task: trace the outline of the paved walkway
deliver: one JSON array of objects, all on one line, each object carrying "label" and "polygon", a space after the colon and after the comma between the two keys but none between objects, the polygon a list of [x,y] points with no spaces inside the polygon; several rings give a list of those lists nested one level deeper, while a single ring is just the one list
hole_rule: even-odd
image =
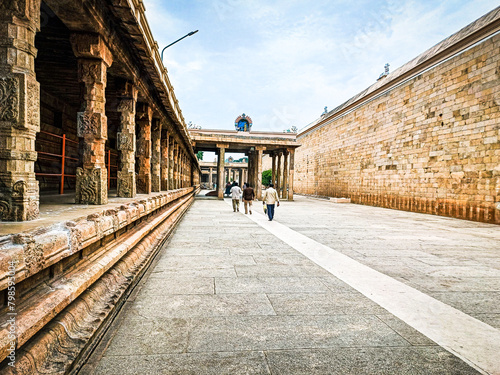
[{"label": "paved walkway", "polygon": [[197,200],[185,217],[137,296],[129,301],[113,332],[114,336],[95,370],[96,374],[353,374],[437,374],[500,374],[500,227],[492,225],[352,204],[336,204],[297,196],[296,202],[284,202],[277,210],[275,222],[267,222],[258,203],[252,216],[232,212],[229,201]]}]

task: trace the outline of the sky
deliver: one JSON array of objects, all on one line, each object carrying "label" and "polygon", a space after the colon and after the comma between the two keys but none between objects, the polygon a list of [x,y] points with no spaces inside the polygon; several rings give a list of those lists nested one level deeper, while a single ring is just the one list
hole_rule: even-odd
[{"label": "sky", "polygon": [[391,72],[439,42],[498,6],[498,0],[452,0],[448,1],[406,0],[387,0],[383,1],[351,0],[143,0],[146,7],[146,16],[160,49],[191,31],[200,31],[164,51],[164,62],[185,120],[206,129],[234,129],[234,120],[243,113],[251,117],[254,130],[281,132],[294,126],[300,130],[319,117],[327,106],[329,111],[374,83],[384,70],[384,65],[389,62]]}]

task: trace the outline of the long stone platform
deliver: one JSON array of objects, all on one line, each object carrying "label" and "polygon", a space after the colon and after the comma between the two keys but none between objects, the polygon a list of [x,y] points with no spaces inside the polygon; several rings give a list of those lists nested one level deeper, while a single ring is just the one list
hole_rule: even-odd
[{"label": "long stone platform", "polygon": [[254,215],[233,212],[229,200],[196,200],[185,216],[159,258],[130,297],[98,348],[80,373],[87,374],[320,374],[500,374],[500,309],[500,232],[498,226],[429,215],[351,204],[336,204],[298,196],[295,202],[285,202],[277,209],[275,222],[266,221],[260,204],[254,206]]}]

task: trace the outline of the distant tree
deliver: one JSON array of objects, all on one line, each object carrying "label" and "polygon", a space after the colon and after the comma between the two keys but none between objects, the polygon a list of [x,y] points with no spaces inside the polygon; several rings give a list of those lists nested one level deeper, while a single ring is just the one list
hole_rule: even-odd
[{"label": "distant tree", "polygon": [[272,170],[270,169],[262,172],[262,184],[267,186],[271,183],[272,175]]},{"label": "distant tree", "polygon": [[198,151],[196,155],[198,160],[203,160],[203,156],[204,152],[202,151]]}]

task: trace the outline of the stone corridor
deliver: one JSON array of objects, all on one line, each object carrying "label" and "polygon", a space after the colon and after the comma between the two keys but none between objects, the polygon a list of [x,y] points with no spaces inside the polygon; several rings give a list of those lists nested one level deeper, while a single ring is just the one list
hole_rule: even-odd
[{"label": "stone corridor", "polygon": [[[129,299],[101,343],[79,374],[385,374],[500,374],[500,364],[497,357],[500,333],[500,256],[498,227],[494,225],[352,204],[338,204],[298,196],[295,202],[285,202],[278,208],[275,223],[266,221],[258,201],[252,216],[232,212],[229,202],[197,199],[185,216],[159,257]],[[300,252],[314,256],[323,250],[340,261],[330,265],[327,255],[319,266]],[[462,342],[459,333],[447,319],[451,316],[463,322],[463,331],[473,333]],[[397,310],[400,302],[415,310],[413,315]],[[375,290],[383,278],[385,290],[386,301]],[[348,269],[342,269],[342,259],[352,262]],[[433,335],[435,342],[420,332]],[[450,345],[449,337],[459,340]],[[433,310],[434,305],[442,307],[440,311]]]}]

